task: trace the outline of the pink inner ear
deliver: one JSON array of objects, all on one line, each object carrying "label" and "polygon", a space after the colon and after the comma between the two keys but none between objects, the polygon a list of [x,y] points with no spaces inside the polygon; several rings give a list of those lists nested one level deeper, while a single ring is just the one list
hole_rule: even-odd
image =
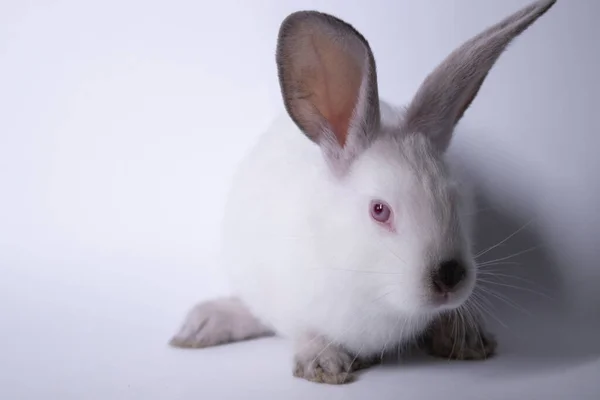
[{"label": "pink inner ear", "polygon": [[340,113],[332,116],[328,118],[332,129],[335,136],[340,146],[343,147],[345,146],[349,131],[350,124],[350,120],[352,116],[353,109],[348,107],[346,108],[342,108]]},{"label": "pink inner ear", "polygon": [[305,51],[295,56],[304,56],[306,60],[312,60],[304,69],[299,77],[306,92],[311,94],[306,100],[310,101],[312,105],[327,122],[339,145],[345,147],[353,114],[358,101],[364,71],[357,58],[348,47],[324,34],[313,33],[301,48]]}]

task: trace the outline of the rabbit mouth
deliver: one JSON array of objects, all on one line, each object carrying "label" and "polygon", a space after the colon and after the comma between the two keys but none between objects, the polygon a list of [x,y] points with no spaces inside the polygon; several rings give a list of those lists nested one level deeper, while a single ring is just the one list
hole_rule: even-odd
[{"label": "rabbit mouth", "polygon": [[436,310],[447,310],[454,309],[458,308],[464,304],[470,296],[470,293],[463,290],[458,292],[446,293],[434,293],[430,296],[429,305]]},{"label": "rabbit mouth", "polygon": [[471,296],[474,290],[475,284],[475,280],[474,273],[470,271],[466,271],[460,282],[450,288],[441,284],[432,283],[428,288],[427,303],[428,308],[438,311],[451,310],[461,307]]}]

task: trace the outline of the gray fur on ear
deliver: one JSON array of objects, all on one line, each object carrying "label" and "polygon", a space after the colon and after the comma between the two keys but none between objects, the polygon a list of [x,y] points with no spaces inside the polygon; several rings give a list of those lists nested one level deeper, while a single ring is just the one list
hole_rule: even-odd
[{"label": "gray fur on ear", "polygon": [[320,146],[326,159],[336,172],[343,172],[357,155],[367,147],[378,131],[380,116],[375,61],[367,40],[350,25],[333,16],[315,11],[300,11],[291,14],[283,21],[279,32],[276,57],[279,79],[285,107],[289,115],[308,138]]},{"label": "gray fur on ear", "polygon": [[404,130],[411,133],[419,133],[427,135],[441,151],[445,151],[449,144],[455,127],[476,96],[490,70],[508,45],[554,5],[557,0],[539,0],[513,14],[464,43],[450,54],[424,81],[407,109]]}]

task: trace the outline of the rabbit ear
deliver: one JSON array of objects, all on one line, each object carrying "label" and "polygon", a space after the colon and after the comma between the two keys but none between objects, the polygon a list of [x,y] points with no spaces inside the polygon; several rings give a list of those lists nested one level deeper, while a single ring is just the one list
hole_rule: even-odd
[{"label": "rabbit ear", "polygon": [[492,26],[466,42],[450,54],[424,81],[407,110],[404,129],[408,132],[421,133],[427,135],[441,151],[445,151],[451,139],[454,128],[475,98],[487,75],[497,60],[513,39],[523,32],[534,22],[554,5],[557,0],[541,0],[533,3]]},{"label": "rabbit ear", "polygon": [[338,172],[343,172],[357,155],[367,147],[378,130],[380,117],[375,61],[368,43],[363,36],[350,25],[333,16],[315,11],[301,11],[290,14],[283,22],[279,32],[276,57],[280,85],[286,110],[297,125],[311,140],[320,146],[327,161]]}]

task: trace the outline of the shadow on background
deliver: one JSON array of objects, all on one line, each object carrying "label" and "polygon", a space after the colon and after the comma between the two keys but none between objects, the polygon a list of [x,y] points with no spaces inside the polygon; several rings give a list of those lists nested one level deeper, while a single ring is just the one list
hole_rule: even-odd
[{"label": "shadow on background", "polygon": [[[477,245],[476,254],[506,240],[505,242],[481,255],[477,260],[480,265],[480,288],[486,299],[485,316],[489,329],[496,334],[499,344],[496,366],[507,366],[501,371],[507,374],[517,374],[542,372],[551,369],[562,369],[600,359],[600,327],[597,321],[578,317],[569,306],[567,289],[562,280],[563,274],[568,273],[570,266],[561,264],[558,258],[535,222],[510,213],[505,209],[494,208],[491,198],[485,192],[479,192],[475,236]],[[494,374],[501,372],[495,367]]]}]

